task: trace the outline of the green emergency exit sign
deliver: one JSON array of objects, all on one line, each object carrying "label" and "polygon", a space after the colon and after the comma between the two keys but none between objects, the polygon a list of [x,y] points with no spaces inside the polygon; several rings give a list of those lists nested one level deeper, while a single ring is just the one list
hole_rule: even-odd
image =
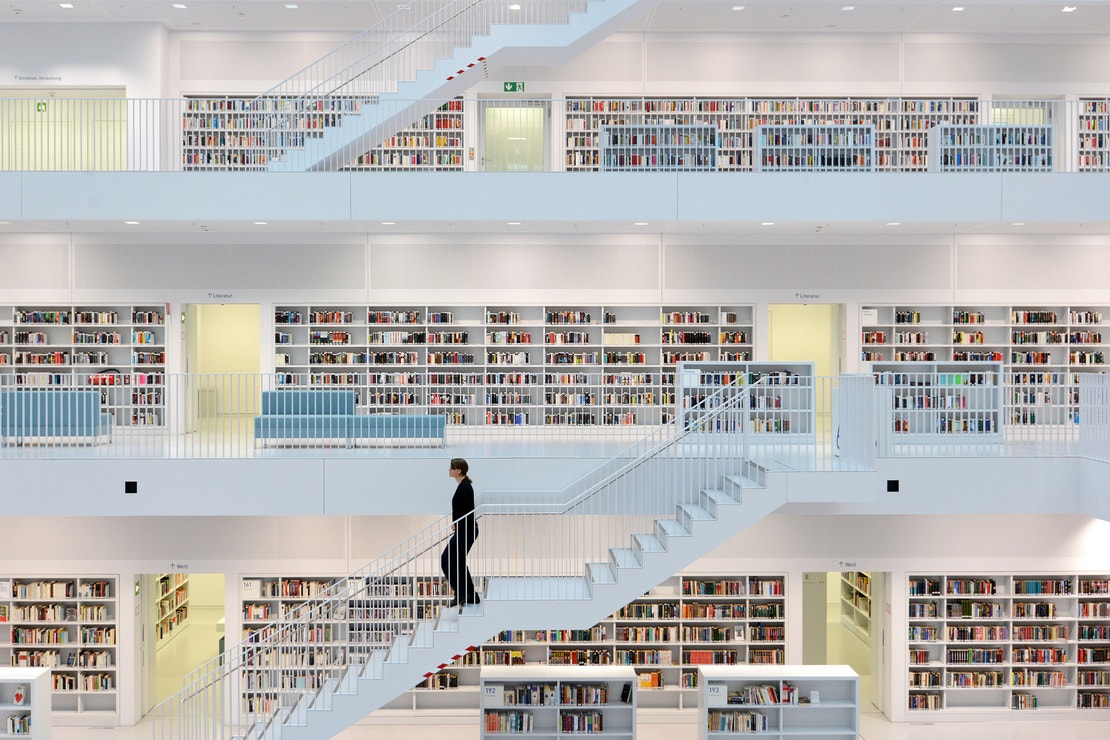
[{"label": "green emergency exit sign", "polygon": [[36,102],[36,111],[41,113],[46,112],[47,108],[47,103],[43,101]]},{"label": "green emergency exit sign", "polygon": [[510,93],[511,92],[517,92],[521,93],[525,91],[525,83],[521,81],[519,82],[504,82],[504,92]]}]

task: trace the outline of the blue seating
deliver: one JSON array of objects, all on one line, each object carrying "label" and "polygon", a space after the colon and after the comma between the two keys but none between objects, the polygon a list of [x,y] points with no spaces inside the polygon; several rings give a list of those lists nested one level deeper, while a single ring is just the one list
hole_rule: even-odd
[{"label": "blue seating", "polygon": [[98,390],[54,389],[19,389],[0,392],[0,443],[6,445],[13,442],[17,444],[31,438],[87,438],[98,444],[104,437],[108,443],[112,438],[113,416],[101,410],[101,395]]},{"label": "blue seating", "polygon": [[287,389],[262,391],[261,413],[254,421],[255,442],[297,439],[337,439],[349,443],[351,430],[350,421],[355,416],[356,398],[353,390],[328,389]]},{"label": "blue seating", "polygon": [[256,444],[297,439],[314,440],[330,439],[343,441],[348,447],[360,440],[435,440],[442,446],[445,442],[445,417],[441,415],[404,415],[380,414],[360,415],[356,413],[356,398],[354,390],[334,389],[283,389],[262,391],[261,414],[255,418],[254,431]]}]

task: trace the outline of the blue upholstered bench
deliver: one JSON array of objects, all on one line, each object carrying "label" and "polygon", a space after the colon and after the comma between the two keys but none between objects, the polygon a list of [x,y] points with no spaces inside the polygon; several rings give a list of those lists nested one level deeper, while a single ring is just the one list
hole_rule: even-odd
[{"label": "blue upholstered bench", "polygon": [[350,422],[355,416],[356,398],[353,390],[327,389],[283,389],[262,391],[260,415],[254,419],[254,431],[255,441],[282,441],[296,439],[318,440],[335,438],[349,444],[351,429]]},{"label": "blue upholstered bench", "polygon": [[101,410],[101,393],[95,390],[59,389],[19,389],[0,392],[0,443],[7,445],[12,442],[19,443],[30,438],[83,438],[99,444],[103,437],[110,443],[112,435],[113,416]]},{"label": "blue upholstered bench", "polygon": [[351,420],[351,435],[353,443],[360,439],[389,441],[396,440],[434,440],[442,447],[445,443],[445,417],[441,415],[424,415],[372,414],[356,416]]}]

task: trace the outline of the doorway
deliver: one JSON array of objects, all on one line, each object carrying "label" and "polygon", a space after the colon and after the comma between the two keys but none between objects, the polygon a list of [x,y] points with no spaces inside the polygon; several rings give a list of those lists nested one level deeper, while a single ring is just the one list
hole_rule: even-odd
[{"label": "doorway", "polygon": [[839,304],[770,304],[769,309],[769,359],[773,362],[813,362],[816,380],[814,389],[817,433],[819,438],[830,431],[833,382],[827,379],[841,374],[843,366],[843,307]]},{"label": "doorway", "polygon": [[197,574],[185,572],[147,574],[139,575],[140,605],[143,614],[142,677],[143,713],[147,712],[155,705],[182,689],[182,677],[220,655],[225,622],[225,578],[223,574]]},{"label": "doorway", "polygon": [[260,394],[261,332],[261,313],[259,304],[190,304],[185,307],[184,355],[185,369],[191,380],[189,399],[194,405],[194,417],[201,429],[210,429],[257,416]]},{"label": "doorway", "polygon": [[494,172],[546,171],[549,159],[547,123],[549,118],[549,105],[544,101],[481,100],[479,112],[483,146],[482,170]]},{"label": "doorway", "polygon": [[830,572],[808,572],[803,574],[803,663],[813,665],[849,665],[860,677],[860,697],[862,711],[867,711],[869,705],[889,716],[890,657],[889,652],[889,615],[886,608],[889,573],[845,570]]},{"label": "doorway", "polygon": [[122,87],[82,87],[78,88],[52,87],[0,87],[0,99],[4,100],[4,114],[0,122],[0,169],[12,171],[48,171],[125,170],[128,166],[128,138],[126,89]]}]

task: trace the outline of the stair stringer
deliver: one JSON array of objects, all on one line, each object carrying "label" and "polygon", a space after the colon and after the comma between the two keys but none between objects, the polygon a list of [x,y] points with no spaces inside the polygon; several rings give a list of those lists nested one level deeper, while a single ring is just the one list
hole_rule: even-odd
[{"label": "stair stringer", "polygon": [[408,644],[405,662],[390,662],[388,656],[364,672],[361,665],[351,667],[336,692],[305,698],[310,704],[302,725],[274,723],[262,737],[268,740],[315,740],[336,734],[392,700],[430,674],[505,629],[588,628],[765,517],[786,502],[786,473],[759,473],[766,483],[764,488],[748,488],[752,481],[731,476],[723,480],[720,500],[702,508],[708,518],[689,519],[683,533],[666,537],[665,549],[642,549],[635,540],[632,544],[634,558],[620,558],[631,565],[613,568],[613,583],[588,583],[589,588],[578,590],[589,598],[567,598],[543,600],[496,599],[487,596],[479,607],[470,607],[457,617],[457,630],[449,619],[429,632],[430,622],[420,623],[416,631],[426,644]]},{"label": "stair stringer", "polygon": [[410,125],[478,82],[477,77],[511,64],[554,65],[562,63],[624,26],[637,14],[649,12],[658,0],[594,0],[584,12],[571,14],[567,24],[494,25],[487,35],[474,37],[469,46],[455,48],[452,58],[438,60],[433,69],[417,71],[412,80],[398,82],[395,90],[379,93],[376,102],[362,103],[359,113],[345,113],[337,125],[306,135],[304,148],[286,150],[284,156],[270,157],[269,171],[330,171],[346,166],[355,158]]}]

